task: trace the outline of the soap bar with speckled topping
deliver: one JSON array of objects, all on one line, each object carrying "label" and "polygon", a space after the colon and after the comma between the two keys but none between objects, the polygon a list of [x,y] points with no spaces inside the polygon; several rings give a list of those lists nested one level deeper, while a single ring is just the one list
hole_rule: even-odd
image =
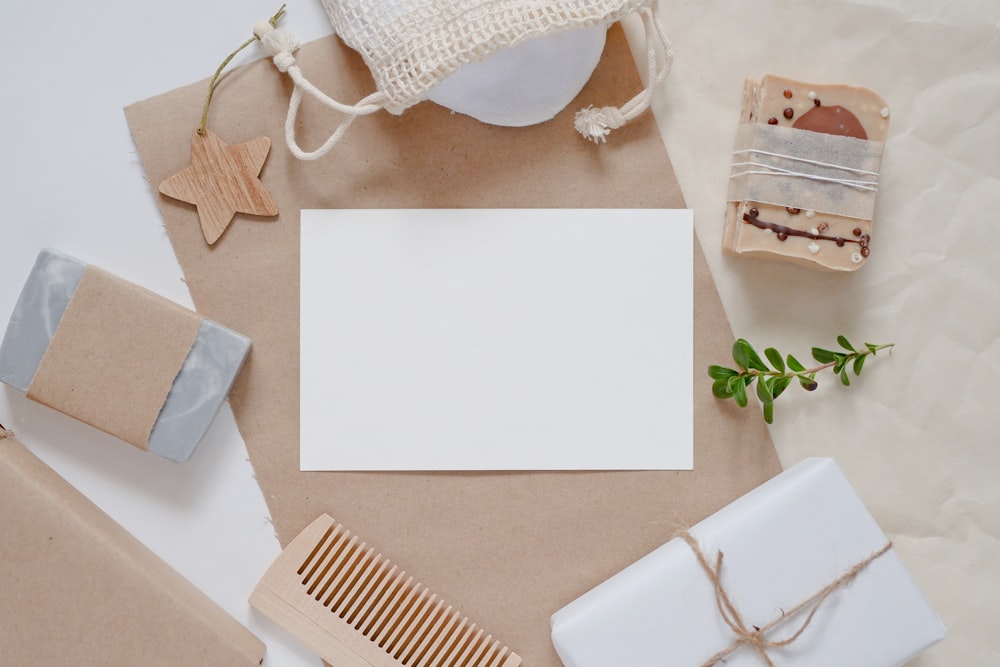
[{"label": "soap bar with speckled topping", "polygon": [[736,255],[793,262],[810,268],[832,271],[852,271],[864,264],[872,253],[873,221],[883,145],[888,133],[889,110],[883,99],[869,89],[854,86],[810,84],[768,74],[759,81],[746,81],[743,107],[733,154],[723,248]]}]

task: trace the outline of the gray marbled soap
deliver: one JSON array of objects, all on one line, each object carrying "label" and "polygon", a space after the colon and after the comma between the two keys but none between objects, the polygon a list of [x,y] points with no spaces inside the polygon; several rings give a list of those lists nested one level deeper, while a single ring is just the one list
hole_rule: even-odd
[{"label": "gray marbled soap", "polygon": [[[249,338],[210,320],[202,319],[196,339],[173,383],[149,437],[148,450],[176,462],[186,461],[200,442],[230,390],[248,354],[251,343]],[[51,249],[44,249],[40,253],[20,295],[0,346],[0,381],[27,392],[63,314],[82,278],[87,264]]]}]

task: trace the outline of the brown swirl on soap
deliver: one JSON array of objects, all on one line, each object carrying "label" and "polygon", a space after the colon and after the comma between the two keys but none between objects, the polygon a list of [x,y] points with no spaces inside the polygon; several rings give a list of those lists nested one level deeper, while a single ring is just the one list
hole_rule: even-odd
[{"label": "brown swirl on soap", "polygon": [[785,241],[790,236],[804,237],[809,239],[833,242],[839,247],[843,247],[847,243],[854,243],[860,245],[860,252],[863,257],[868,257],[870,253],[870,235],[864,234],[860,228],[855,228],[852,233],[856,238],[851,239],[840,236],[830,236],[805,230],[798,229],[780,224],[759,219],[759,212],[757,208],[750,208],[748,212],[743,215],[743,221],[760,229],[773,231],[779,241]]}]

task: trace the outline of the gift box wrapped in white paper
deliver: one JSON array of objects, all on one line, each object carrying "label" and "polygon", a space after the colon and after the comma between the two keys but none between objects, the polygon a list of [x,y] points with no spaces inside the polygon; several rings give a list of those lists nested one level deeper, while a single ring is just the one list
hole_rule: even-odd
[{"label": "gift box wrapped in white paper", "polygon": [[833,459],[813,458],[802,462],[763,484],[578,598],[552,615],[552,640],[565,667],[707,666],[717,663],[732,667],[771,665],[778,667],[889,667],[901,665],[945,636],[944,626],[912,580],[895,551]]}]

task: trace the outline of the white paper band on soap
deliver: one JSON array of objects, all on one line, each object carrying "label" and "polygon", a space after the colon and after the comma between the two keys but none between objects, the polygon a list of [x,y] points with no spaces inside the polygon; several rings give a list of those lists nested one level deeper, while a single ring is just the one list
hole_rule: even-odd
[{"label": "white paper band on soap", "polygon": [[728,201],[752,201],[868,220],[873,218],[883,143],[774,125],[747,123],[738,129],[730,175]]}]

